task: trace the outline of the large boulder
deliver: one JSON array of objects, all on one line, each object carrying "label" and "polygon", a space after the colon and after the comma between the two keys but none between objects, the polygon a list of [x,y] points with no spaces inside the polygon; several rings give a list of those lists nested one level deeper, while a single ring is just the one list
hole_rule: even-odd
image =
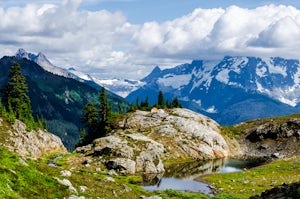
[{"label": "large boulder", "polygon": [[113,135],[101,138],[94,140],[92,144],[85,146],[76,148],[76,152],[82,153],[86,155],[101,156],[106,156],[105,166],[109,169],[113,169],[121,173],[126,174],[133,174],[137,172],[148,173],[157,173],[164,172],[162,161],[160,157],[164,151],[163,145],[141,134],[122,134],[118,135]]},{"label": "large boulder", "polygon": [[[67,153],[67,149],[64,146],[60,138],[55,135],[40,129],[36,131],[37,130],[27,131],[26,126],[22,121],[16,120],[14,124],[9,128],[7,132],[9,136],[6,142],[1,144],[9,150],[16,153],[21,156],[29,158],[36,159],[42,156],[47,155],[60,153],[61,154]],[[3,125],[2,118],[0,124]]]},{"label": "large boulder", "polygon": [[202,160],[222,158],[230,156],[229,148],[224,138],[220,133],[219,125],[214,121],[207,117],[189,110],[176,108],[176,109],[165,110],[164,112],[153,113],[145,111],[137,111],[128,114],[121,120],[115,123],[119,126],[111,132],[109,136],[97,139],[90,145],[77,148],[76,151],[82,153],[87,156],[100,156],[106,160],[105,165],[110,169],[121,170],[126,173],[132,173],[132,167],[127,167],[131,161],[135,161],[135,172],[144,173],[159,173],[164,172],[163,160],[180,160],[192,158]]},{"label": "large boulder", "polygon": [[166,150],[163,159],[197,158],[195,159],[213,159],[226,157],[230,155],[229,148],[224,138],[220,133],[219,125],[211,119],[202,115],[189,110],[176,108],[167,110],[163,113],[151,113],[144,111],[137,111],[128,115],[123,122],[119,122],[120,128],[119,132],[141,133],[154,140],[162,144]]},{"label": "large boulder", "polygon": [[136,165],[135,161],[132,160],[127,158],[113,158],[115,159],[110,159],[110,160],[106,162],[106,167],[109,169],[113,169],[121,173],[126,174],[134,174],[136,171]]}]

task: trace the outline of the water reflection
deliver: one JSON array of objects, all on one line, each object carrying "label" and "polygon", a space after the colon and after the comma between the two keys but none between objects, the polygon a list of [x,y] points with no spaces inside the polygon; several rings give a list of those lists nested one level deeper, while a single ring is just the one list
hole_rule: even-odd
[{"label": "water reflection", "polygon": [[226,161],[225,159],[216,159],[218,160],[204,161],[206,162],[201,161],[197,161],[184,163],[173,164],[169,165],[165,165],[165,172],[164,177],[172,177],[179,178],[184,179],[182,178],[193,179],[198,176],[201,175],[205,175],[213,173],[220,172],[223,166],[225,165]]},{"label": "water reflection", "polygon": [[215,173],[219,173],[238,172],[244,169],[248,169],[258,165],[262,164],[262,161],[227,159],[219,159],[203,162],[204,161],[199,161],[184,163],[165,165],[165,173],[157,175],[143,175],[143,186],[146,190],[151,191],[160,190],[173,189],[181,191],[189,191],[205,193],[205,194],[212,195],[211,191],[207,184],[193,180],[204,175]]}]

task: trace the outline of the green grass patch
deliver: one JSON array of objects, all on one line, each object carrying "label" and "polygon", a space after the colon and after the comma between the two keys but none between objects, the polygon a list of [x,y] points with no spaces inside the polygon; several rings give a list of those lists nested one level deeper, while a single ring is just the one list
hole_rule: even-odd
[{"label": "green grass patch", "polygon": [[209,199],[210,197],[206,195],[197,193],[194,193],[182,192],[175,190],[167,189],[169,190],[157,191],[155,193],[160,196],[164,199]]},{"label": "green grass patch", "polygon": [[0,198],[62,198],[70,195],[69,191],[67,187],[58,183],[54,178],[45,171],[43,173],[39,170],[36,162],[27,160],[24,165],[24,161],[10,152],[4,149],[0,149]]},{"label": "green grass patch", "polygon": [[224,195],[230,196],[236,198],[248,198],[254,195],[259,195],[264,191],[280,185],[284,183],[288,183],[287,184],[299,181],[300,177],[300,157],[283,160],[279,160],[263,166],[261,166],[251,170],[241,172],[221,174],[215,174],[204,177],[203,176],[203,180],[213,184],[217,188],[221,190]]}]

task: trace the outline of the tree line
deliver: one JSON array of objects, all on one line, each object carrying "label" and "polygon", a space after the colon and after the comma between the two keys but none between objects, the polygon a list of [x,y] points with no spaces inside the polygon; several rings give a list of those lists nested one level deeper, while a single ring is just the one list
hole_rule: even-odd
[{"label": "tree line", "polygon": [[139,101],[138,97],[135,104],[132,103],[130,106],[130,110],[129,111],[141,110],[148,111],[149,111],[153,108],[151,107],[156,107],[160,109],[171,108],[182,108],[182,106],[177,97],[176,97],[170,101],[169,100],[165,100],[164,96],[162,91],[160,90],[157,97],[157,102],[152,106],[150,106],[148,97],[148,95],[144,101],[139,102]]}]

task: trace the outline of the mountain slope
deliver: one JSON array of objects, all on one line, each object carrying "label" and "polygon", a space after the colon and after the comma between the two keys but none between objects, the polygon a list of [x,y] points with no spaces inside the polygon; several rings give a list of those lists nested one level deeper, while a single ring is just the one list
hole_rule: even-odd
[{"label": "mountain slope", "polygon": [[73,68],[67,70],[56,66],[51,63],[43,53],[34,54],[28,52],[23,49],[19,49],[15,55],[18,58],[24,58],[33,61],[39,65],[45,70],[56,75],[62,76],[64,77],[71,78],[89,85],[99,90],[103,87],[112,92],[122,97],[126,97],[130,93],[136,90],[144,84],[137,80],[130,80],[124,79],[126,80],[119,79],[113,78],[115,79],[98,79],[82,72],[78,71]]},{"label": "mountain slope", "polygon": [[[47,124],[47,129],[60,137],[65,145],[70,150],[72,150],[79,139],[79,132],[81,111],[87,102],[92,102],[99,105],[99,92],[94,88],[71,78],[55,75],[46,71],[34,62],[24,58],[8,57],[3,57],[0,61],[0,70],[1,74],[0,81],[0,87],[2,87],[6,84],[8,72],[13,63],[17,62],[21,65],[21,69],[28,85],[29,89],[29,94],[34,116],[45,117]],[[124,99],[110,92],[107,92],[110,104],[111,104],[114,111],[119,111],[119,106],[127,110],[128,105],[124,100]]]},{"label": "mountain slope", "polygon": [[300,65],[298,60],[288,60],[281,58],[271,58],[265,59],[253,57],[233,57],[227,56],[219,61],[208,61],[200,60],[194,61],[190,64],[184,64],[170,69],[160,70],[157,66],[148,76],[140,81],[146,82],[144,86],[130,94],[126,99],[133,102],[138,98],[142,101],[148,95],[150,103],[156,102],[157,94],[159,90],[163,91],[166,98],[171,99],[178,96],[184,106],[191,109],[209,116],[221,124],[226,125],[233,124],[247,120],[262,117],[276,116],[290,114],[299,110],[298,106],[300,98]]}]

